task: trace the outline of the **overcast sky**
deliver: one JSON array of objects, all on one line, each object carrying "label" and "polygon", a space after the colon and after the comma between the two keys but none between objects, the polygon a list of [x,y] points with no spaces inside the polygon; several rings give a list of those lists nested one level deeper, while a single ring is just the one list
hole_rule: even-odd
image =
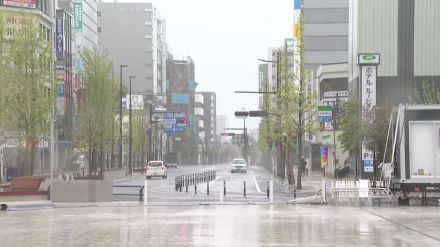
[{"label": "overcast sky", "polygon": [[[195,76],[198,83],[197,91],[215,91],[217,95],[217,114],[229,116],[229,127],[235,127],[242,126],[242,120],[236,120],[233,113],[243,107],[247,110],[258,110],[258,94],[234,94],[235,90],[258,91],[258,58],[267,59],[267,48],[282,45],[284,38],[292,36],[293,16],[293,0],[153,0],[148,2],[152,2],[167,22],[167,41],[171,47],[174,55],[191,56],[195,62]],[[249,128],[257,128],[259,121],[258,117],[248,120]]]}]

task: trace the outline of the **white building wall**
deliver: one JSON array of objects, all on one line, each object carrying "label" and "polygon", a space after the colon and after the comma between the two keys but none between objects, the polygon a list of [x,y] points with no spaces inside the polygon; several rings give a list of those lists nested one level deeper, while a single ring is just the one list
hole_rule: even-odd
[{"label": "white building wall", "polygon": [[440,1],[436,0],[415,0],[414,27],[414,76],[421,76],[428,75],[439,76],[440,74],[440,5]]},{"label": "white building wall", "polygon": [[357,77],[359,68],[357,67],[356,60],[357,54],[362,53],[380,53],[381,57],[381,63],[378,67],[378,76],[397,76],[398,25],[398,0],[352,0],[350,3],[350,17],[349,31],[350,35],[349,40],[349,67],[351,71],[349,73],[349,81]]}]

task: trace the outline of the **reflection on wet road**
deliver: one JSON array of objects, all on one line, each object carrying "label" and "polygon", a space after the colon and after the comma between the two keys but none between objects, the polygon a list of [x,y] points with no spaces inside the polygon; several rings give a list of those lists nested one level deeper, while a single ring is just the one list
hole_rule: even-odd
[{"label": "reflection on wet road", "polygon": [[440,208],[411,208],[407,207],[391,208],[367,208],[294,205],[235,205],[183,206],[143,206],[136,203],[122,206],[114,203],[95,207],[73,207],[69,205],[58,205],[57,208],[40,210],[0,212],[0,234],[1,246],[281,246],[436,246],[440,246],[438,235],[438,226],[440,222]]},{"label": "reflection on wet road", "polygon": [[[208,202],[219,201],[219,194],[223,189],[223,180],[226,184],[226,193],[225,202],[268,202],[267,194],[268,182],[272,179],[272,175],[265,170],[257,167],[248,167],[247,173],[231,173],[229,164],[221,165],[195,166],[182,166],[177,169],[173,168],[168,169],[168,179],[156,178],[148,179],[148,202],[168,202],[172,203],[181,202]],[[209,196],[208,193],[208,185],[206,182],[197,184],[197,195],[195,192],[195,185],[188,186],[188,193],[184,187],[180,193],[175,190],[175,177],[180,175],[197,173],[211,170],[216,171],[216,180],[209,182]],[[293,194],[286,187],[275,181],[274,188],[275,201],[280,202],[285,202],[293,198]],[[114,193],[118,194],[125,193],[135,195],[133,196],[114,196],[114,201],[134,201],[138,200],[139,188],[114,188]],[[133,185],[142,186],[145,180],[145,176],[138,175],[133,178],[114,183],[118,185]],[[244,187],[246,187],[246,199],[244,196]]]}]

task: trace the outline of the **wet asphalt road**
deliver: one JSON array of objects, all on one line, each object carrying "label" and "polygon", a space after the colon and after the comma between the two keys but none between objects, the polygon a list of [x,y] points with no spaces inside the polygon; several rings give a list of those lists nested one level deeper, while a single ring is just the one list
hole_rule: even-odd
[{"label": "wet asphalt road", "polygon": [[266,205],[205,205],[179,206],[153,205],[145,206],[137,202],[130,203],[115,203],[91,205],[58,205],[54,208],[31,210],[15,210],[0,212],[0,245],[5,247],[14,246],[182,246],[390,246],[440,246],[439,230],[440,220],[440,207],[404,207],[382,208],[336,207],[316,205],[288,205],[284,204]]},{"label": "wet asphalt road", "polygon": [[[247,173],[230,173],[230,164],[223,164],[221,165],[191,166],[181,166],[178,168],[168,168],[168,179],[158,178],[152,178],[147,180],[148,194],[147,193],[148,202],[178,203],[187,202],[201,203],[206,202],[216,202],[220,200],[220,191],[224,192],[222,180],[226,182],[226,195],[223,202],[254,202],[262,203],[269,202],[267,195],[268,182],[272,179],[272,175],[265,170],[258,167],[248,167]],[[130,195],[114,195],[114,201],[139,201],[139,193],[140,186],[144,186],[145,176],[137,174],[133,179],[127,179],[123,181],[115,182],[113,192],[115,194],[132,194]],[[197,183],[197,195],[195,192],[196,189],[194,185],[188,186],[188,192],[186,192],[186,187],[182,187],[182,192],[175,190],[175,177],[180,175],[197,173],[205,171],[216,171],[216,176],[215,180],[209,182],[209,196],[208,193],[208,182]],[[277,202],[286,202],[293,198],[293,194],[288,188],[277,181],[274,181],[274,200]],[[117,185],[135,185],[139,187],[133,188],[118,188]],[[246,198],[244,195],[244,187],[246,187]],[[301,196],[300,191],[297,196]]]}]

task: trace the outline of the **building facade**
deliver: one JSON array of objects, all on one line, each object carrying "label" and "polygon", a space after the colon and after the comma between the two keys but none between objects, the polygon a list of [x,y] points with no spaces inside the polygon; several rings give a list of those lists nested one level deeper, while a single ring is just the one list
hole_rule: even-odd
[{"label": "building facade", "polygon": [[349,71],[348,75],[349,81],[350,97],[356,98],[358,85],[359,71],[356,61],[358,53],[380,53],[380,63],[377,68],[377,103],[386,103],[395,104],[408,102],[415,87],[420,87],[423,81],[428,81],[440,84],[440,47],[436,44],[440,43],[440,20],[437,16],[440,10],[440,2],[433,0],[380,0],[352,0],[350,4],[349,53]]},{"label": "building facade", "polygon": [[[440,20],[438,16],[440,9],[440,2],[433,0],[352,0],[350,5],[348,76],[349,97],[354,100],[359,100],[360,82],[359,78],[365,78],[366,71],[360,76],[360,68],[357,62],[359,54],[378,54],[380,58],[375,75],[375,86],[370,89],[375,97],[374,104],[393,106],[402,103],[411,103],[414,98],[414,92],[422,90],[422,86],[426,81],[438,89],[440,84],[440,49],[438,45],[440,38]],[[373,176],[374,172],[373,158],[363,158],[370,156],[368,150],[362,149],[362,160],[358,166],[361,177],[367,178]]]},{"label": "building facade", "polygon": [[180,152],[182,153],[182,162],[185,164],[198,164],[200,149],[199,142],[199,133],[203,132],[203,125],[200,121],[201,119],[203,123],[203,97],[198,97],[197,107],[196,108],[195,93],[197,85],[195,81],[195,64],[191,57],[181,58],[178,59],[170,55],[168,56],[167,65],[166,89],[167,101],[167,110],[171,112],[184,112],[187,123],[183,132],[170,133],[169,136],[170,150]]},{"label": "building facade", "polygon": [[205,158],[204,163],[207,164],[214,164],[216,161],[216,156],[218,152],[217,149],[217,133],[216,124],[217,120],[216,113],[217,115],[216,108],[216,92],[198,92],[203,96],[204,100],[204,134],[205,132],[204,141]]},{"label": "building facade", "polygon": [[100,2],[98,8],[98,28],[99,48],[101,51],[108,50],[110,54],[109,59],[113,61],[114,74],[119,76],[120,65],[126,64],[128,67],[124,69],[124,79],[130,75],[136,76],[136,80],[133,81],[132,90],[134,92],[143,93],[147,92],[156,94],[165,92],[164,88],[166,76],[166,62],[167,54],[165,42],[165,20],[162,19],[157,9],[150,3],[128,3],[106,2]]},{"label": "building facade", "polygon": [[332,1],[324,0],[309,0],[305,1],[302,1],[301,12],[303,16],[304,30],[303,36],[305,47],[305,53],[306,69],[315,70],[320,64],[339,63],[346,63],[348,60],[348,34],[349,12],[349,0],[336,0]]}]

